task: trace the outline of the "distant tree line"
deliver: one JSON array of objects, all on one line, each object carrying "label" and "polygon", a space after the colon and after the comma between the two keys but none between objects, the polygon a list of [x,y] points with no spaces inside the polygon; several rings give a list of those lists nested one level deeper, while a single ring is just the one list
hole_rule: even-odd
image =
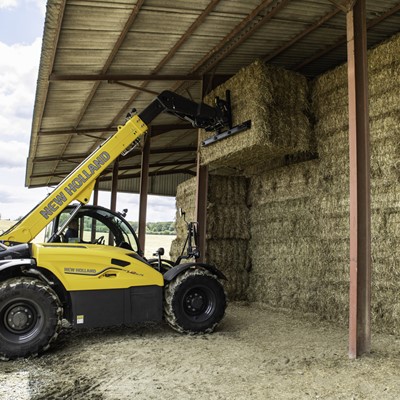
[{"label": "distant tree line", "polygon": [[[148,222],[146,225],[146,233],[149,234],[170,235],[176,235],[175,224],[174,220],[169,222]],[[138,229],[138,222],[129,222],[136,232]]]},{"label": "distant tree line", "polygon": [[[170,235],[176,235],[175,222],[148,222],[146,225],[146,234]],[[108,232],[108,228],[104,225],[100,223],[97,223],[96,228],[96,232]],[[90,219],[84,219],[84,231],[91,231],[91,226],[92,220]],[[138,223],[136,220],[135,222],[129,221],[129,223],[137,233],[138,229]]]}]

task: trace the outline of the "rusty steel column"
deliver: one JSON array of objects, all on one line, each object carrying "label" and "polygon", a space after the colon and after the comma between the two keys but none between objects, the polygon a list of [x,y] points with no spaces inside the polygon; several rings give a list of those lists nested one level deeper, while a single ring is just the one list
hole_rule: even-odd
[{"label": "rusty steel column", "polygon": [[350,270],[349,327],[349,358],[355,358],[370,351],[371,341],[371,231],[370,190],[370,165],[369,132],[367,43],[366,20],[366,0],[358,0],[353,7],[347,14],[347,42],[348,64],[349,114],[350,179]]},{"label": "rusty steel column", "polygon": [[[95,185],[93,193],[93,205],[96,206],[98,205],[99,185],[99,181],[97,178]],[[95,240],[96,236],[96,220],[94,219],[92,219],[91,234],[91,240],[92,242]]]},{"label": "rusty steel column", "polygon": [[112,179],[111,196],[110,207],[111,211],[116,211],[117,198],[118,186],[118,176],[119,162],[118,157],[114,162],[112,175]]},{"label": "rusty steel column", "polygon": [[93,205],[96,206],[98,205],[99,189],[99,180],[97,179],[94,187],[93,196]]},{"label": "rusty steel column", "polygon": [[198,246],[200,250],[201,254],[197,261],[198,262],[205,262],[206,242],[207,211],[208,183],[208,166],[200,166],[200,156],[198,152],[197,161],[197,176],[196,199],[196,219],[198,223]]},{"label": "rusty steel column", "polygon": [[[208,182],[208,166],[202,166],[200,158],[200,148],[201,144],[200,137],[200,128],[198,131],[198,140],[197,159],[196,176],[197,178],[196,187],[195,219],[198,223],[198,241],[197,245],[200,250],[200,256],[196,261],[201,263],[206,261],[206,237],[207,215]],[[205,81],[203,76],[201,94],[201,101],[205,93]]]},{"label": "rusty steel column", "polygon": [[150,128],[144,139],[144,146],[142,152],[141,166],[140,185],[139,213],[138,234],[139,244],[142,251],[144,251],[145,247],[146,224],[147,206],[148,189],[149,167],[150,147],[150,143],[151,131]]},{"label": "rusty steel column", "polygon": [[[110,207],[111,211],[116,211],[117,198],[118,186],[118,177],[119,163],[119,159],[117,158],[114,162],[112,174],[112,179],[111,196]],[[108,245],[113,247],[114,243],[114,237],[112,233],[113,232],[109,232],[108,237]]]}]

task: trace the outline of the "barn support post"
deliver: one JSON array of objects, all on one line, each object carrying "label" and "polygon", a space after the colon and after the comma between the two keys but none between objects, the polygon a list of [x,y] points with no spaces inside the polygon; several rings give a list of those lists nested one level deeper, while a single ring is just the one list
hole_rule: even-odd
[{"label": "barn support post", "polygon": [[350,280],[349,311],[349,357],[353,359],[363,354],[370,352],[371,344],[371,222],[370,199],[370,160],[369,135],[368,84],[367,39],[366,20],[366,0],[357,0],[347,13],[347,43],[348,65],[349,117],[350,188]]},{"label": "barn support post", "polygon": [[[119,164],[119,160],[118,158],[114,161],[112,175],[111,191],[110,210],[115,212],[116,210],[117,199],[118,185],[118,176]],[[114,244],[114,238],[113,234],[109,231],[108,240],[108,245],[113,246]]]},{"label": "barn support post", "polygon": [[[198,242],[197,244],[200,250],[200,256],[197,260],[197,262],[205,262],[206,244],[207,209],[208,187],[208,166],[204,165],[201,165],[200,152],[201,141],[200,138],[200,128],[198,131],[198,141],[197,160],[196,175],[197,179],[196,184],[196,193],[195,216],[196,220],[198,223]],[[205,79],[203,76],[201,88],[201,100],[206,93],[205,83]]]},{"label": "barn support post", "polygon": [[93,205],[96,206],[98,205],[99,189],[99,179],[97,179],[94,187],[93,196]]},{"label": "barn support post", "polygon": [[112,174],[112,179],[111,196],[110,207],[111,211],[116,211],[117,198],[118,186],[118,177],[119,163],[119,159],[117,158],[114,162]]},{"label": "barn support post", "polygon": [[[96,206],[98,205],[99,187],[99,180],[97,179],[94,187],[93,198],[93,205]],[[96,220],[94,219],[92,219],[91,234],[91,240],[93,243],[96,238]]]},{"label": "barn support post", "polygon": [[206,242],[207,207],[208,187],[208,166],[200,166],[200,156],[198,151],[197,160],[197,175],[196,198],[196,219],[198,223],[198,244],[200,251],[200,256],[197,260],[197,262],[205,262]]},{"label": "barn support post", "polygon": [[141,164],[140,185],[139,212],[138,234],[139,244],[142,251],[144,251],[145,247],[146,224],[147,210],[148,189],[149,173],[150,144],[151,131],[150,128],[144,139],[144,146],[142,152]]}]

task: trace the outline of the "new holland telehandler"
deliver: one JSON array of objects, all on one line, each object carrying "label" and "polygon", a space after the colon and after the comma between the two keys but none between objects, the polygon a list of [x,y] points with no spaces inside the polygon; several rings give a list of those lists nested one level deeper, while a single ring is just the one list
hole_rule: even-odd
[{"label": "new holland telehandler", "polygon": [[[164,318],[170,326],[178,331],[191,334],[212,332],[224,316],[226,305],[224,290],[221,281],[226,278],[218,269],[209,264],[195,262],[175,263],[162,261],[160,251],[156,260],[146,260],[138,246],[134,232],[124,225],[126,221],[121,216],[106,209],[87,206],[97,178],[117,157],[131,150],[148,130],[148,126],[160,113],[165,112],[190,121],[193,126],[216,132],[225,138],[232,130],[229,102],[217,99],[214,107],[194,102],[172,92],[166,91],[158,95],[153,102],[138,115],[133,116],[89,156],[54,189],[52,193],[15,225],[0,236],[0,358],[5,360],[35,355],[46,350],[59,334],[64,318],[75,328],[88,328],[132,324],[145,321],[160,321]],[[49,231],[46,243],[39,244],[30,242],[47,226]],[[91,233],[84,237],[85,218],[91,218]],[[67,231],[74,223],[80,232],[73,237],[67,237]],[[95,235],[100,225],[106,226],[107,237]],[[198,257],[198,250],[190,247],[189,256]]]}]

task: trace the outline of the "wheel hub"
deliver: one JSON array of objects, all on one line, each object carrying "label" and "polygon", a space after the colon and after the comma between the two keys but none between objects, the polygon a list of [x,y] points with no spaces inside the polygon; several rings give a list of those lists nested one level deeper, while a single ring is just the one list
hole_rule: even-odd
[{"label": "wheel hub", "polygon": [[200,311],[203,307],[205,302],[202,294],[195,292],[190,294],[189,294],[186,300],[187,306],[189,310],[193,312]]},{"label": "wheel hub", "polygon": [[5,316],[5,320],[6,324],[11,331],[18,332],[24,331],[30,328],[34,322],[34,315],[32,311],[29,307],[22,305],[18,305],[9,309]]}]

